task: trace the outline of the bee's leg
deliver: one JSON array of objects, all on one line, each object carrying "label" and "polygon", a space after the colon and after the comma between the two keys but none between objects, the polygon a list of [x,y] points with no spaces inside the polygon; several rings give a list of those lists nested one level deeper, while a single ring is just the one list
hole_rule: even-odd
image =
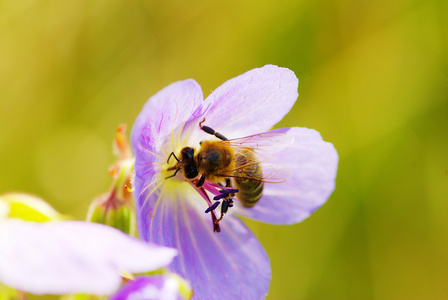
[{"label": "bee's leg", "polygon": [[[226,178],[225,182],[226,180],[226,187],[232,187],[230,178]],[[230,193],[230,197],[234,197],[235,195],[235,193]]]},{"label": "bee's leg", "polygon": [[204,126],[202,125],[205,120],[205,117],[199,124],[200,128],[205,132],[209,134],[213,135],[222,140],[228,140],[227,138],[220,133],[215,131],[215,130],[207,126]]},{"label": "bee's leg", "polygon": [[222,182],[218,182],[218,185],[222,186],[220,187],[231,187],[231,183],[229,178],[226,178],[225,181],[226,185],[225,183],[225,186],[224,186]]},{"label": "bee's leg", "polygon": [[[180,169],[180,168],[181,167],[177,168],[174,174],[167,177],[164,179],[168,179],[176,176],[176,175]],[[175,167],[171,168],[167,169],[169,170],[174,170]]]},{"label": "bee's leg", "polygon": [[196,187],[201,188],[205,181],[205,175],[201,175],[200,179],[199,180],[196,184]]},{"label": "bee's leg", "polygon": [[231,183],[230,178],[227,178],[225,179],[226,183],[226,187],[231,187]]}]

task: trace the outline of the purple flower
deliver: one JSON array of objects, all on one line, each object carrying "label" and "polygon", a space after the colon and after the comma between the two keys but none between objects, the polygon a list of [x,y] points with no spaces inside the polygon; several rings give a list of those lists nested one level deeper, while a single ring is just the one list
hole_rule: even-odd
[{"label": "purple flower", "polygon": [[100,224],[77,221],[55,221],[42,223],[28,222],[16,219],[0,219],[0,282],[13,288],[35,294],[53,294],[86,293],[104,295],[109,295],[117,291],[122,281],[121,272],[137,273],[151,271],[168,265],[176,254],[176,250],[148,244],[129,236],[114,228]]},{"label": "purple flower", "polygon": [[[265,222],[276,224],[291,224],[302,221],[325,202],[334,189],[338,157],[333,145],[323,141],[319,133],[314,130],[294,127],[268,131],[286,115],[297,99],[298,80],[291,70],[268,65],[248,72],[226,82],[214,91],[204,101],[200,86],[192,79],[176,82],[168,86],[149,99],[135,122],[131,134],[131,143],[136,157],[134,182],[139,235],[147,241],[179,249],[179,256],[174,259],[170,268],[191,282],[195,299],[236,299],[243,295],[247,299],[261,299],[267,294],[271,275],[269,260],[264,249],[253,234],[235,215],[239,215]],[[234,170],[226,170],[214,177],[206,174],[205,178],[197,170],[204,170],[204,160],[198,158],[197,154],[208,146],[206,140],[218,141],[227,139],[218,144],[235,147]],[[238,184],[237,177],[244,177],[244,173],[256,174],[258,164],[253,162],[260,162],[262,172],[252,178],[266,178],[264,186],[256,185],[248,190],[254,192],[247,197],[247,182]],[[255,200],[262,190],[262,197],[253,207],[249,207],[248,200]],[[217,162],[220,156],[209,152],[208,160]]]},{"label": "purple flower", "polygon": [[190,299],[191,293],[189,286],[174,274],[172,272],[171,274],[167,274],[138,277],[128,283],[122,288],[116,294],[109,298],[109,300],[131,300],[133,299],[138,300],[142,299],[155,300],[177,300]]}]

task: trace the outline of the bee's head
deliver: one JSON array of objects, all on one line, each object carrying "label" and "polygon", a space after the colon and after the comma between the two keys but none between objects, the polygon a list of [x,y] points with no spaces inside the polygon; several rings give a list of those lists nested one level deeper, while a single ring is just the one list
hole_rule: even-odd
[{"label": "bee's head", "polygon": [[194,148],[188,147],[186,147],[181,150],[181,162],[184,174],[184,176],[188,179],[193,179],[197,177],[199,173],[195,164],[194,157]]}]

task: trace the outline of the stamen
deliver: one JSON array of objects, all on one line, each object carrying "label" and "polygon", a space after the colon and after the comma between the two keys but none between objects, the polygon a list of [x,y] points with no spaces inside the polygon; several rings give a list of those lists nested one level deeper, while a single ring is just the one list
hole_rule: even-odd
[{"label": "stamen", "polygon": [[222,201],[221,208],[221,214],[220,218],[215,221],[216,225],[217,224],[222,220],[224,216],[227,212],[229,207],[233,207],[233,199],[229,198]]},{"label": "stamen", "polygon": [[217,187],[222,188],[221,186],[217,185],[214,184],[207,181],[206,180],[202,186],[204,188],[208,191],[214,195],[218,195],[220,194]]},{"label": "stamen", "polygon": [[[191,182],[192,186],[197,190],[206,201],[209,206],[205,211],[205,213],[211,212],[215,232],[220,232],[219,223],[223,218],[228,211],[228,209],[234,206],[234,201],[232,198],[240,190],[230,187],[232,186],[224,187],[219,184],[211,182],[205,180],[203,186],[199,187],[193,182]],[[219,219],[217,219],[214,213],[219,204],[221,204],[221,215]],[[210,192],[214,196],[213,198],[216,202],[212,204],[206,191]],[[218,201],[222,199],[222,202]]]},{"label": "stamen", "polygon": [[214,196],[213,200],[219,200],[228,196],[227,194],[219,194],[221,195]]},{"label": "stamen", "polygon": [[[189,182],[202,197],[208,203],[209,207],[213,206],[213,205],[210,200],[207,193],[206,192],[203,187],[198,188],[193,182]],[[211,212],[213,227],[214,232],[220,232],[220,227],[218,223],[217,224],[217,219],[214,210],[209,211]]]},{"label": "stamen", "polygon": [[237,189],[223,189],[218,191],[221,193],[230,194],[232,193],[236,193],[240,191]]},{"label": "stamen", "polygon": [[232,186],[224,187],[219,184],[207,181],[205,181],[201,188],[207,191],[214,195],[213,200],[218,201],[213,204],[209,203],[209,208],[205,211],[213,213],[216,208],[219,204],[219,200],[223,199],[221,206],[221,215],[219,219],[213,219],[216,226],[222,220],[224,216],[228,211],[228,209],[234,206],[234,200],[232,199],[239,190],[231,187]]},{"label": "stamen", "polygon": [[220,203],[218,200],[217,202],[213,203],[210,207],[205,210],[205,213],[207,213],[211,211],[215,210]]},{"label": "stamen", "polygon": [[214,212],[213,210],[211,213],[212,217],[212,221],[214,229],[214,232],[220,232],[220,227],[218,223],[220,222],[218,221]]},{"label": "stamen", "polygon": [[228,202],[229,201],[225,200],[222,202],[221,209],[221,215],[224,215],[228,210]]},{"label": "stamen", "polygon": [[217,200],[219,200],[223,198],[226,198],[233,197],[235,193],[236,193],[240,190],[236,189],[222,189],[217,192],[221,193],[217,195],[212,199]]}]

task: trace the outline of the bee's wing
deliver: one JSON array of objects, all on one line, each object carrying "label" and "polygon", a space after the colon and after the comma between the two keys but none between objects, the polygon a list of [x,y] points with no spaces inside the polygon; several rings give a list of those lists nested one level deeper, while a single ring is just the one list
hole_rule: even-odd
[{"label": "bee's wing", "polygon": [[286,133],[273,131],[275,132],[267,132],[263,133],[240,138],[223,141],[223,143],[227,143],[229,145],[237,151],[246,151],[248,150],[254,152],[260,161],[265,161],[275,156],[275,154],[279,152],[294,142],[294,137]]},{"label": "bee's wing", "polygon": [[[292,143],[294,141],[294,137],[286,133],[278,132],[268,132],[225,141],[222,141],[234,149],[236,156],[241,155],[247,160],[243,164],[239,163],[237,168],[222,175],[229,177],[233,177],[246,178],[254,180],[260,180],[264,182],[280,183],[286,181],[290,176],[291,172],[282,164],[277,163],[277,158],[276,154]],[[253,178],[246,172],[241,172],[255,165],[260,165],[263,173],[262,178]],[[246,152],[252,152],[254,156],[247,156]]]}]

